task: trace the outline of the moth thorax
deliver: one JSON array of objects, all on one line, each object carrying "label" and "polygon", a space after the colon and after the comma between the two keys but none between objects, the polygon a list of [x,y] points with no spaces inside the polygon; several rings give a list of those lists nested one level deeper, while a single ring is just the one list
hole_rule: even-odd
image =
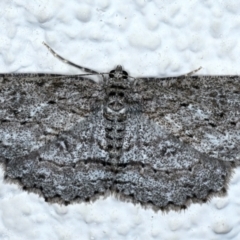
[{"label": "moth thorax", "polygon": [[108,89],[106,99],[106,104],[109,111],[115,112],[119,112],[119,113],[124,111],[126,107],[125,89],[114,87],[112,87]]},{"label": "moth thorax", "polygon": [[107,87],[108,89],[111,88],[128,89],[130,88],[130,81],[128,79],[122,78],[111,78],[107,80]]}]

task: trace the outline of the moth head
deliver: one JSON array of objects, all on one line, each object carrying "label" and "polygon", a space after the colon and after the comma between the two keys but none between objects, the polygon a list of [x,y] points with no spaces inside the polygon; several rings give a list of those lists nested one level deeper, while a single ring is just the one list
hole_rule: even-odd
[{"label": "moth head", "polygon": [[122,66],[118,65],[117,67],[109,72],[109,78],[106,79],[106,84],[108,88],[115,88],[128,89],[130,86],[130,82],[128,77],[128,73],[122,69]]},{"label": "moth head", "polygon": [[109,78],[120,79],[126,79],[128,78],[128,74],[127,72],[123,70],[121,65],[118,65],[115,69],[111,70],[109,74]]}]

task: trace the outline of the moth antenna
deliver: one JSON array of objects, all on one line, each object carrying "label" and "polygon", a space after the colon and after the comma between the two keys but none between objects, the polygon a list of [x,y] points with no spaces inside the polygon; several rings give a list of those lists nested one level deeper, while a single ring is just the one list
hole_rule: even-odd
[{"label": "moth antenna", "polygon": [[69,61],[62,57],[58,54],[48,45],[44,42],[42,42],[55,57],[67,64],[77,68],[83,71],[93,74],[100,74],[99,72],[92,70],[91,69],[80,66],[74,63]]},{"label": "moth antenna", "polygon": [[179,77],[184,76],[187,77],[185,76],[190,76],[194,74],[200,70],[202,69],[201,65],[199,68],[190,72],[183,75],[179,75],[181,76]]}]

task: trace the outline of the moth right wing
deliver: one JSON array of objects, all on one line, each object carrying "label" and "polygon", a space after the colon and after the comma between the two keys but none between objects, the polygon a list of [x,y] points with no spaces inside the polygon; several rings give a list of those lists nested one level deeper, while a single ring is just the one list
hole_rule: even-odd
[{"label": "moth right wing", "polygon": [[156,123],[163,127],[184,142],[189,144],[194,148],[212,157],[221,159],[227,161],[233,161],[240,163],[240,78],[239,76],[182,76],[178,77],[141,79],[136,79],[133,96],[141,105],[141,112]]},{"label": "moth right wing", "polygon": [[121,197],[129,199],[134,203],[149,204],[157,209],[161,208],[164,210],[170,208],[186,208],[191,201],[204,202],[208,200],[210,196],[225,193],[227,184],[232,172],[232,167],[231,163],[212,158],[206,154],[200,152],[196,150],[189,144],[184,143],[161,126],[143,115],[133,112],[130,116],[125,129],[126,132],[123,145],[123,152],[120,161],[120,167],[116,175],[115,188]]}]

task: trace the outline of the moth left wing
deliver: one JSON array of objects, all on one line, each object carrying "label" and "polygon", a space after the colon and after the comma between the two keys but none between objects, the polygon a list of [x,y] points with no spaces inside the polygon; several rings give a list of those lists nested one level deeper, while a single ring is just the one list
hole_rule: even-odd
[{"label": "moth left wing", "polygon": [[141,102],[141,110],[143,114],[170,132],[184,142],[190,145],[201,152],[205,153],[209,156],[228,161],[234,161],[239,162],[240,158],[240,76],[182,76],[181,77],[165,78],[149,78],[137,79],[134,86],[133,100]]}]

